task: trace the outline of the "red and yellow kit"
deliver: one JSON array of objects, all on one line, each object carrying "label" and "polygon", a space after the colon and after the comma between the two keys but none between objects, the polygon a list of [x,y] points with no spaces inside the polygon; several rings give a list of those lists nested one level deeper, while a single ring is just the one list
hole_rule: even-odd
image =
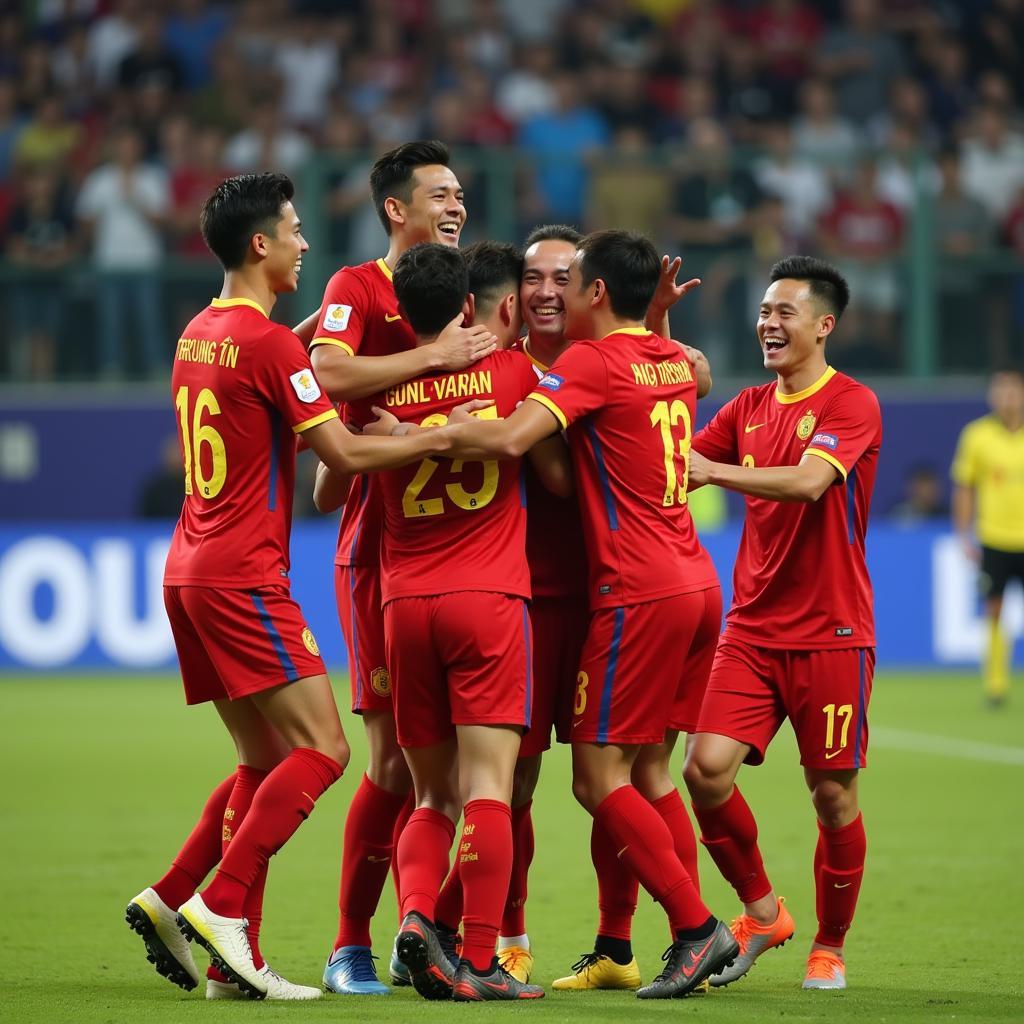
[{"label": "red and yellow kit", "polygon": [[[530,633],[526,602],[530,596],[529,572],[525,555],[526,503],[518,460],[465,461],[428,458],[419,463],[380,474],[384,521],[381,567],[388,663],[392,671],[399,742],[407,747],[439,742],[451,734],[452,725],[473,722],[529,725]],[[496,418],[510,415],[537,382],[530,362],[518,352],[498,352],[461,371],[421,378],[388,389],[366,403],[383,407],[403,421],[428,426],[443,424],[454,407],[472,399],[493,400],[495,404],[476,415]],[[478,688],[488,679],[487,701],[481,704]],[[423,701],[437,712],[428,717]]]},{"label": "red and yellow kit", "polygon": [[[569,742],[573,698],[580,658],[589,620],[587,600],[587,562],[578,503],[575,497],[561,498],[545,488],[528,462],[522,466],[527,496],[526,550],[533,594],[530,615],[533,632],[534,669],[531,729],[522,740],[520,757],[534,756],[549,748],[552,725],[560,742]],[[524,352],[531,361],[538,381],[550,369],[537,362],[522,341],[512,347]]]},{"label": "red and yellow kit", "polygon": [[[720,599],[714,564],[699,543],[686,503],[688,458],[696,405],[696,386],[691,364],[678,344],[640,328],[628,328],[596,341],[578,341],[563,353],[529,397],[545,406],[569,433],[589,566],[588,598],[592,614],[575,695],[572,739],[595,742],[660,742],[680,701],[699,700],[707,679],[688,662],[689,654],[699,655],[709,639],[707,626]],[[689,602],[673,599],[707,591],[715,592]]]},{"label": "red and yellow kit", "polygon": [[[323,671],[314,642],[288,592],[289,538],[295,469],[295,435],[338,414],[320,389],[303,346],[290,330],[269,320],[262,308],[249,299],[216,300],[189,323],[177,345],[172,372],[172,394],[177,414],[185,475],[185,500],[168,555],[164,581],[188,692],[207,696],[232,696],[258,678],[269,686],[311,674],[310,667]],[[194,623],[218,668],[211,643],[239,651],[250,650],[250,657],[238,663],[239,679],[222,679],[219,693],[209,679],[209,658],[192,665],[195,636],[183,645],[182,630],[192,608],[217,608],[217,591],[249,591],[240,605],[237,594],[222,599],[222,620],[214,615]],[[193,594],[179,601],[179,588],[212,588],[204,600]],[[205,677],[198,681],[188,678],[195,672]]]},{"label": "red and yellow kit", "polygon": [[[349,657],[352,711],[373,711],[391,711],[390,677],[386,662],[380,594],[380,541],[383,510],[375,474],[356,476],[342,512],[335,562],[335,584],[340,622]],[[390,270],[382,258],[353,267],[345,267],[333,275],[326,288],[316,333],[311,345],[335,345],[350,355],[376,356],[392,354],[415,347],[416,341],[413,331],[399,313]],[[355,411],[346,407],[345,418],[354,422]]]},{"label": "red and yellow kit", "polygon": [[[819,380],[802,392],[785,396],[772,384],[743,390],[694,439],[694,448],[713,461],[758,467],[796,465],[806,453],[824,460],[836,469],[837,481],[814,503],[780,502],[747,496],[746,519],[735,566],[733,600],[701,715],[700,730],[728,735],[753,746],[749,761],[759,763],[769,740],[787,715],[793,722],[805,767],[863,768],[867,742],[866,712],[871,690],[875,640],[871,585],[865,559],[865,537],[882,431],[878,400],[868,388],[829,367]],[[818,651],[819,657],[800,657]]]}]

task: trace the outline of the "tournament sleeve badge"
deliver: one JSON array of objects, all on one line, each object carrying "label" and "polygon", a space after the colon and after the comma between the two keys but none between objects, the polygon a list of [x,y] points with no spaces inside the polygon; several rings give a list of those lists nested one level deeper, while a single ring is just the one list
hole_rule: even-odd
[{"label": "tournament sleeve badge", "polygon": [[343,304],[335,304],[328,307],[325,314],[323,324],[324,330],[331,332],[342,332],[347,329],[352,311],[352,306]]},{"label": "tournament sleeve badge", "polygon": [[293,387],[299,400],[307,404],[315,401],[321,397],[321,390],[315,377],[310,369],[303,369],[289,376],[289,380]]}]

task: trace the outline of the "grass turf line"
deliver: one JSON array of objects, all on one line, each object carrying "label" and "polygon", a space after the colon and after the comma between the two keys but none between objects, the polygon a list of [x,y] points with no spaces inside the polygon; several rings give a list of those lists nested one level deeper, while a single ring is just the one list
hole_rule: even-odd
[{"label": "grass turf line", "polygon": [[[420,1001],[409,989],[383,998],[327,998],[314,1004],[199,1004],[204,987],[187,995],[157,976],[121,917],[128,899],[159,876],[194,821],[207,792],[233,768],[231,747],[210,709],[184,709],[177,679],[169,676],[0,676],[4,729],[0,813],[4,833],[0,897],[4,920],[0,973],[4,1019],[14,1022],[233,1021],[256,1014],[260,1020],[449,1021],[454,1008]],[[871,749],[861,788],[870,851],[858,915],[847,945],[849,988],[845,993],[804,993],[799,988],[814,922],[811,868],[815,828],[788,726],[784,726],[763,768],[742,770],[740,782],[758,819],[767,869],[797,920],[797,941],[766,955],[749,977],[707,998],[643,1005],[628,993],[549,993],[544,1001],[506,1011],[546,1021],[697,1017],[709,1020],[1019,1021],[1023,988],[1014,943],[1024,896],[1019,864],[1024,804],[1024,768],[881,747]],[[262,945],[274,967],[293,981],[317,985],[335,932],[337,879],[343,814],[366,759],[359,720],[345,714],[353,765],[271,866]],[[534,808],[538,850],[531,875],[528,923],[537,958],[535,980],[549,986],[592,943],[596,914],[586,815],[570,799],[567,751],[558,747],[548,756]],[[1021,748],[1024,743],[1024,697],[995,713],[984,708],[974,676],[882,673],[876,681],[870,722],[887,728]],[[663,914],[642,893],[633,941],[645,982],[657,972],[667,937]],[[734,896],[702,853],[704,898],[726,919],[736,912]],[[373,929],[383,977],[396,919],[390,882]],[[338,674],[339,704],[348,702]]]}]

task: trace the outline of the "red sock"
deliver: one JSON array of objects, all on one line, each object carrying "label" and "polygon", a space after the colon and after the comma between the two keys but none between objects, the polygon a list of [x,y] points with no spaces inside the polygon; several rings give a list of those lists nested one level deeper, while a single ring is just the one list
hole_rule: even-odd
[{"label": "red sock", "polygon": [[174,911],[192,896],[205,877],[221,859],[221,834],[224,811],[236,780],[235,772],[216,787],[207,799],[197,823],[183,846],[175,858],[167,874],[152,886],[164,903]]},{"label": "red sock", "polygon": [[636,876],[645,888],[665,909],[673,932],[698,928],[712,916],[700,897],[674,850],[672,835],[662,818],[646,799],[630,784],[613,791],[597,808],[594,817],[607,831],[617,849],[617,855]]},{"label": "red sock", "polygon": [[449,866],[449,854],[455,835],[455,824],[445,815],[431,808],[417,808],[410,817],[402,833],[397,852],[402,885],[400,912],[402,917],[414,910],[433,922],[438,894]]},{"label": "red sock", "polygon": [[313,809],[317,799],[342,775],[342,768],[337,762],[316,750],[308,748],[294,748],[287,757],[270,772],[257,791],[246,819],[233,837],[226,854],[214,878],[203,893],[204,903],[216,914],[236,918],[242,916],[247,892],[272,855],[284,845]]},{"label": "red sock", "polygon": [[416,807],[415,793],[410,791],[394,823],[392,835],[392,846],[393,852],[391,862],[391,868],[396,897],[396,904],[399,909],[399,924],[401,919],[401,881],[397,855],[398,845],[403,831]]},{"label": "red sock", "polygon": [[501,936],[518,936],[526,933],[525,906],[528,894],[528,874],[534,856],[535,844],[532,816],[532,799],[525,804],[511,809],[513,856],[507,896],[501,922],[500,931]]},{"label": "red sock", "polygon": [[435,908],[435,924],[442,925],[451,931],[457,931],[462,921],[463,909],[463,891],[458,857],[456,858],[451,870],[441,889]]},{"label": "red sock", "polygon": [[699,895],[700,890],[697,843],[692,824],[679,792],[674,789],[662,797],[652,801],[652,805],[664,820],[672,836],[676,853],[691,879]]},{"label": "red sock", "polygon": [[339,929],[334,946],[371,946],[370,921],[376,911],[392,860],[395,824],[408,798],[404,793],[396,794],[378,786],[364,774],[350,805],[345,824],[339,897]]},{"label": "red sock", "polygon": [[767,895],[772,887],[766,875],[757,842],[758,833],[756,821],[738,788],[734,787],[732,795],[722,804],[713,808],[701,808],[694,804],[693,810],[702,830],[701,840],[725,879],[730,883],[743,903],[748,904]]},{"label": "red sock", "polygon": [[815,942],[841,949],[853,918],[863,876],[866,851],[866,838],[862,817],[859,813],[855,820],[838,829],[827,829],[819,823],[819,838],[815,856],[816,905],[819,925]]},{"label": "red sock", "polygon": [[509,887],[512,863],[512,819],[510,806],[498,800],[477,799],[464,806],[464,827],[458,854],[464,892],[463,935],[462,956],[478,970],[488,970],[493,958],[502,910]]},{"label": "red sock", "polygon": [[604,826],[595,818],[592,825],[591,840],[591,855],[597,879],[599,915],[598,935],[627,941],[631,940],[631,926],[637,903],[639,884],[638,879],[617,856],[617,848]]}]

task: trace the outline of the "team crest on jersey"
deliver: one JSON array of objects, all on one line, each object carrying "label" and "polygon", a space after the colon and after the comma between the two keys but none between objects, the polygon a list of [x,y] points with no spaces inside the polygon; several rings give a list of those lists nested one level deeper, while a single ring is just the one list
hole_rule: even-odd
[{"label": "team crest on jersey", "polygon": [[800,420],[797,425],[796,434],[800,440],[805,441],[812,435],[816,421],[815,415],[809,410]]},{"label": "team crest on jersey", "polygon": [[328,307],[324,319],[324,330],[334,332],[341,332],[347,329],[352,310],[352,306],[343,304],[337,304]]},{"label": "team crest on jersey", "polygon": [[564,377],[553,373],[547,373],[539,381],[538,386],[546,389],[550,391],[558,391],[564,382]]},{"label": "team crest on jersey", "polygon": [[838,446],[839,440],[836,435],[821,432],[814,435],[811,441],[811,445],[820,445],[835,450]]},{"label": "team crest on jersey", "polygon": [[321,397],[321,391],[317,381],[311,370],[305,369],[290,375],[289,379],[300,401],[307,403],[312,403]]},{"label": "team crest on jersey", "polygon": [[379,667],[372,670],[370,678],[371,687],[378,696],[385,697],[391,695],[391,682],[389,673],[387,669],[383,667]]},{"label": "team crest on jersey", "polygon": [[315,656],[319,656],[320,652],[315,638],[310,629],[307,627],[303,629],[301,636],[303,644],[310,653]]}]

